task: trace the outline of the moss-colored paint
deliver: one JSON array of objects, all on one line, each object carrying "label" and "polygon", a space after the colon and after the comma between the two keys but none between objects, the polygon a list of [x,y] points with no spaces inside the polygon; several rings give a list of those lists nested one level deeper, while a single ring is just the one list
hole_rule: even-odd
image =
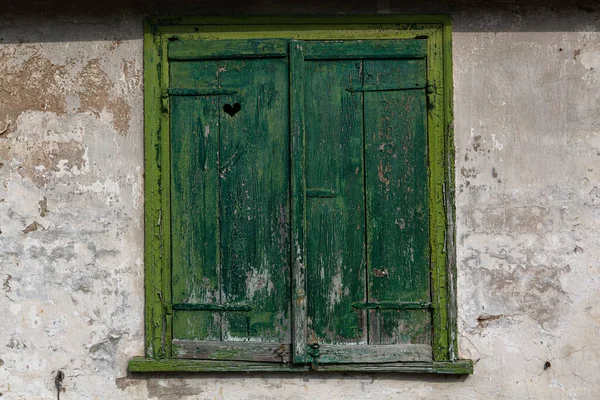
[{"label": "moss-colored paint", "polygon": [[[429,235],[433,323],[433,363],[392,365],[372,364],[367,370],[421,372],[472,373],[472,362],[463,360],[457,361],[456,326],[456,286],[454,232],[454,165],[452,121],[451,22],[447,16],[399,16],[264,18],[158,18],[148,20],[145,26],[144,44],[145,58],[145,174],[146,194],[145,223],[146,245],[146,360],[136,358],[130,362],[130,371],[215,371],[224,370],[301,371],[307,368],[257,364],[170,360],[172,327],[171,293],[170,188],[170,105],[168,100],[169,66],[166,49],[170,43],[187,43],[208,39],[218,41],[229,39],[288,39],[311,40],[352,39],[424,39],[427,43],[427,56],[428,109],[427,113],[428,157]],[[299,310],[306,310],[306,290],[304,286],[304,229],[298,229],[304,211],[303,196],[305,190],[302,169],[304,162],[304,131],[304,119],[294,100],[302,90],[303,77],[301,71],[293,71],[290,78],[292,123],[291,142],[291,195],[292,257],[296,274],[292,279],[292,314],[297,316]],[[295,362],[304,362],[306,338],[295,337]],[[319,367],[331,370],[358,370],[361,365],[349,366],[330,365]],[[292,68],[299,62],[292,51],[289,58]],[[293,319],[294,329],[302,328],[303,320]]]},{"label": "moss-colored paint", "polygon": [[169,359],[157,360],[141,357],[134,357],[129,364],[129,371],[137,373],[170,372],[294,372],[309,372],[316,374],[331,372],[395,372],[464,375],[473,373],[473,364],[471,360],[459,360],[452,362],[427,362],[380,364],[341,364],[319,365],[317,372],[307,365],[295,365],[275,363],[240,362]]}]

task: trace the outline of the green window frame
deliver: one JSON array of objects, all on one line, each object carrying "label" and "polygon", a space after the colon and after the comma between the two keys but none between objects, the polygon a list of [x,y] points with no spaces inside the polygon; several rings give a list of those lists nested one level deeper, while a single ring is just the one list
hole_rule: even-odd
[{"label": "green window frame", "polygon": [[[455,233],[454,228],[454,153],[452,121],[451,19],[446,16],[371,16],[365,17],[156,18],[146,21],[144,38],[145,204],[145,357],[135,357],[128,362],[130,372],[275,371],[364,371],[469,374],[473,369],[472,361],[459,359],[457,350]],[[293,332],[306,332],[306,279],[292,266],[290,307],[292,330],[291,359],[287,362],[275,363],[256,360],[176,358],[179,346],[173,344],[174,312],[190,308],[173,300],[172,209],[180,206],[172,198],[174,187],[171,154],[178,145],[171,142],[171,127],[174,107],[180,107],[174,98],[202,94],[200,90],[178,89],[170,85],[170,60],[211,60],[227,57],[227,41],[246,44],[236,46],[236,57],[285,57],[289,60],[290,116],[290,196],[291,232],[299,235],[300,251],[305,256],[305,229],[297,222],[305,218],[303,202],[311,188],[305,188],[303,155],[295,149],[304,146],[304,108],[302,96],[307,60],[354,59],[356,52],[370,52],[372,58],[383,52],[382,59],[402,59],[401,51],[420,51],[426,61],[424,65],[426,106],[426,167],[427,225],[430,301],[400,305],[402,309],[427,308],[431,313],[431,357],[426,360],[419,358],[393,359],[385,347],[361,356],[359,346],[339,352],[331,346],[330,353],[338,357],[320,355],[318,345],[312,349],[305,335]],[[399,89],[372,85],[361,86],[347,91],[388,91]],[[371,303],[367,302],[353,307],[381,311],[388,305]],[[244,311],[244,304],[234,310],[217,310],[220,306],[208,305],[214,311]],[[317,189],[313,197],[329,197]],[[227,353],[227,347],[217,349]],[[400,307],[396,301],[391,307]]]}]

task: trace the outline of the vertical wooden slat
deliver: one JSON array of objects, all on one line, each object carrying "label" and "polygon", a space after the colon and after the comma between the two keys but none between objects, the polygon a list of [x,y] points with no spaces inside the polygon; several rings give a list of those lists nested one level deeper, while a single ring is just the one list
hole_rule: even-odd
[{"label": "vertical wooden slat", "polygon": [[222,261],[222,304],[245,303],[253,309],[248,312],[223,312],[223,340],[252,340],[290,342],[290,285],[289,178],[288,69],[287,61],[282,59],[253,59],[249,60],[220,60],[219,65],[219,82],[221,87],[234,88],[237,94],[220,97],[220,154],[221,162],[219,174],[221,197],[220,209]]},{"label": "vertical wooden slat", "polygon": [[[309,61],[305,63],[305,102],[306,186],[307,190],[306,207],[306,239],[308,304],[307,302],[309,340],[322,344],[339,343],[367,343],[366,310],[352,309],[352,303],[366,301],[363,169],[362,94],[348,92],[347,88],[362,84],[362,62],[358,60],[342,60],[338,61]],[[310,197],[308,193],[320,193],[332,193],[327,197]]]},{"label": "vertical wooden slat", "polygon": [[161,135],[168,134],[168,124],[164,127],[164,119],[161,104],[161,60],[160,47],[161,37],[157,29],[149,23],[145,23],[144,30],[144,80],[146,88],[144,93],[145,169],[145,209],[145,298],[146,302],[145,313],[145,324],[146,356],[154,358],[165,357],[163,333],[166,329],[165,323],[166,315],[164,304],[160,296],[164,284],[162,273],[164,266],[164,239],[162,235],[161,160],[161,155],[163,151],[161,143]]},{"label": "vertical wooden slat", "polygon": [[[426,95],[424,90],[365,92],[365,119],[367,204],[369,268],[369,302],[398,301],[429,302],[430,298],[427,169]],[[376,344],[417,343],[430,343],[430,337],[421,333],[430,329],[431,318],[428,310],[371,310],[370,315],[370,343]],[[395,61],[369,61],[365,62],[365,85],[383,84],[397,80],[416,71],[425,75],[425,60]]]},{"label": "vertical wooden slat", "polygon": [[452,75],[450,46],[451,36],[450,22],[446,21],[431,34],[428,40],[428,52],[430,56],[428,68],[428,81],[431,86],[429,97],[430,108],[428,121],[429,125],[429,183],[430,229],[432,281],[433,325],[433,354],[436,361],[454,360],[457,356],[456,349],[456,302],[455,283],[456,273],[454,239],[454,190],[453,157],[454,153],[451,127],[452,109]]},{"label": "vertical wooden slat", "polygon": [[457,288],[455,210],[455,160],[453,111],[452,54],[452,23],[450,19],[443,21],[442,28],[433,36],[432,47],[437,48],[437,53],[441,54],[442,62],[438,64],[434,64],[432,68],[440,77],[432,80],[439,91],[441,95],[432,96],[432,107],[442,109],[444,114],[444,122],[442,136],[444,144],[440,156],[444,161],[444,175],[443,179],[445,191],[443,211],[447,220],[444,231],[444,246],[446,262],[445,269],[442,273],[447,276],[446,285],[448,289],[445,297],[447,314],[445,328],[447,335],[447,355],[445,359],[454,362],[459,358],[458,349],[457,326]]},{"label": "vertical wooden slat", "polygon": [[[171,150],[172,266],[172,298],[174,303],[205,303],[210,304],[219,302],[219,260],[218,155],[219,117],[217,96],[176,96],[171,99]],[[220,316],[207,311],[183,311],[174,311],[173,336],[178,339],[201,340],[214,340],[220,337]],[[216,83],[217,62],[198,62],[194,63],[171,63],[171,80],[173,84],[191,77],[200,81]]]},{"label": "vertical wooden slat", "polygon": [[[162,270],[161,272],[162,288],[159,294],[163,309],[163,316],[161,337],[162,349],[165,357],[172,357],[172,315],[169,311],[169,306],[172,302],[171,293],[171,277],[172,272],[171,268],[172,264],[171,255],[171,214],[170,187],[171,183],[170,179],[171,175],[170,152],[170,105],[168,100],[164,96],[169,86],[170,79],[169,77],[170,67],[167,54],[163,51],[161,55],[161,60],[160,73],[162,113],[161,118],[161,133],[160,138],[161,146],[160,163],[161,173],[160,184],[161,208],[159,228],[162,239]],[[166,49],[168,38],[164,35],[160,35],[161,49]]]},{"label": "vertical wooden slat", "polygon": [[306,363],[307,327],[307,314],[305,252],[305,191],[304,168],[304,149],[305,145],[304,128],[304,63],[302,49],[302,42],[293,40],[290,43],[290,115],[291,137],[291,177],[292,211],[291,215],[292,237],[291,249],[292,263],[292,304],[293,326],[293,362],[298,363]]}]

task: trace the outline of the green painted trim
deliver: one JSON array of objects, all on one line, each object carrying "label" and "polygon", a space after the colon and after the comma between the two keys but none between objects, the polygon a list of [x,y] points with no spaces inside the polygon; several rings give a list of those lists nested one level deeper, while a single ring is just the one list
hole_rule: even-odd
[{"label": "green painted trim", "polygon": [[442,24],[371,24],[362,24],[320,25],[316,24],[298,25],[270,25],[266,26],[244,25],[207,25],[195,26],[191,25],[175,26],[160,26],[160,34],[175,40],[214,40],[221,39],[225,40],[236,39],[241,39],[245,40],[259,38],[269,39],[278,38],[283,38],[301,40],[356,40],[379,39],[419,39],[430,36],[441,29]]},{"label": "green painted trim", "polygon": [[452,361],[458,358],[457,325],[457,291],[456,238],[455,223],[456,219],[455,206],[455,158],[454,135],[453,85],[452,52],[452,22],[449,20],[443,23],[443,67],[444,79],[445,143],[444,153],[446,162],[445,191],[445,208],[447,221],[446,228],[446,251],[447,261],[446,274],[448,278],[448,302],[447,306],[448,312],[447,324],[448,340],[450,345],[448,359]]},{"label": "green painted trim", "polygon": [[[171,213],[171,165],[170,124],[171,120],[170,115],[170,103],[167,98],[166,104],[163,104],[162,113],[160,117],[161,130],[159,139],[160,141],[160,163],[161,207],[162,211],[161,216],[162,225],[161,230],[163,239],[162,246],[162,286],[161,299],[163,303],[163,310],[164,315],[162,337],[162,344],[164,356],[168,358],[172,357],[172,313],[170,312],[171,300]],[[168,55],[166,49],[168,49],[168,38],[161,34],[160,39],[160,45],[161,65],[160,72],[160,94],[166,93],[169,87],[169,70]]]},{"label": "green painted trim", "polygon": [[437,29],[429,38],[428,75],[428,85],[431,89],[427,93],[429,106],[428,125],[429,181],[430,237],[430,247],[431,255],[430,262],[432,274],[432,302],[434,306],[433,315],[433,337],[432,344],[434,361],[449,361],[447,325],[448,306],[446,272],[446,211],[444,199],[445,163],[444,151],[445,147],[444,127],[445,117],[443,70],[443,46],[441,29]]},{"label": "green painted trim", "polygon": [[[408,39],[419,38],[427,40],[428,77],[428,101],[430,105],[428,120],[430,239],[432,282],[433,332],[433,359],[441,365],[464,365],[453,363],[457,358],[455,220],[454,197],[454,158],[452,92],[451,17],[440,15],[409,15],[404,16],[254,17],[158,18],[148,18],[144,26],[145,185],[146,194],[145,215],[146,357],[157,359],[171,357],[171,327],[172,317],[169,305],[171,301],[170,284],[170,223],[169,100],[162,95],[167,93],[169,76],[167,50],[170,37],[185,41],[263,38],[312,40],[357,39]],[[303,133],[294,134],[292,125],[292,158],[295,151],[302,159]],[[301,282],[294,294],[293,305],[301,307],[304,290]],[[304,191],[303,173],[294,177],[299,191]],[[295,218],[303,218],[303,205],[299,204],[293,211]],[[432,372],[430,366],[420,367],[423,372]],[[397,367],[393,371],[407,370],[405,365]],[[306,369],[287,366],[288,370],[302,370]],[[355,365],[343,370],[351,371]]]},{"label": "green painted trim", "polygon": [[142,357],[135,357],[129,361],[128,370],[133,373],[180,372],[194,372],[198,373],[207,372],[296,372],[326,373],[331,372],[360,372],[364,373],[385,372],[420,373],[455,375],[473,374],[473,362],[469,360],[457,360],[453,362],[423,362],[389,363],[327,364],[319,364],[317,371],[313,371],[309,365],[300,365],[296,366],[288,364],[231,361],[189,360],[183,359],[155,360]]},{"label": "green painted trim", "polygon": [[160,117],[162,104],[160,86],[160,45],[154,40],[161,40],[152,24],[146,23],[144,27],[144,79],[145,83],[144,96],[145,164],[145,297],[146,301],[145,316],[145,331],[146,353],[148,357],[160,358],[165,356],[162,335],[166,315],[159,295],[162,291],[162,272],[163,238],[161,233],[162,213],[160,170],[161,159],[160,152],[161,148],[158,144],[160,139],[161,125]]}]

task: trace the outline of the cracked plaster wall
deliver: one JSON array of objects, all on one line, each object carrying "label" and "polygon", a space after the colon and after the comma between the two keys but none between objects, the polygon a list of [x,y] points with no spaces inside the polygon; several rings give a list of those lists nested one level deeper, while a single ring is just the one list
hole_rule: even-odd
[{"label": "cracked plaster wall", "polygon": [[[415,6],[392,1],[324,5],[315,1],[302,4],[238,3],[240,14],[295,14],[443,12],[454,16],[453,55],[454,60],[457,230],[460,354],[476,361],[474,375],[465,378],[412,375],[276,375],[127,376],[126,365],[130,357],[143,354],[143,208],[142,11],[134,11],[140,2],[124,2],[114,13],[94,14],[93,10],[70,10],[69,5],[34,14],[17,6],[0,20],[0,330],[0,392],[3,399],[56,399],[55,377],[58,370],[65,374],[61,399],[340,399],[344,398],[403,399],[594,399],[600,397],[600,310],[598,303],[600,288],[600,166],[600,10],[592,3],[567,6],[552,2],[526,7],[512,1],[472,2],[464,0]],[[225,5],[191,3],[188,14],[229,12]],[[150,1],[144,13],[172,14],[167,6]]]}]

